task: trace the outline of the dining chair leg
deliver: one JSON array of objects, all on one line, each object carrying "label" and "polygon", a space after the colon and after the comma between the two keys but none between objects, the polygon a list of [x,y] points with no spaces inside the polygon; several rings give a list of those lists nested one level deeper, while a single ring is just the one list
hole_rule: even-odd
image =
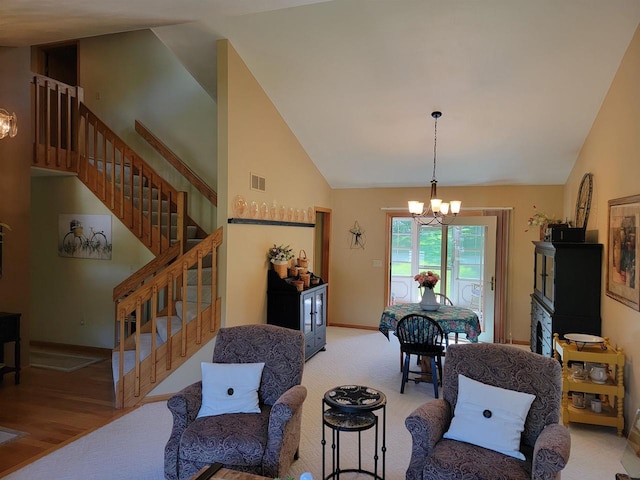
[{"label": "dining chair leg", "polygon": [[402,380],[400,393],[403,394],[405,385],[407,383],[408,379],[409,369],[410,360],[410,356],[411,355],[407,354],[404,359],[404,363],[402,372]]},{"label": "dining chair leg", "polygon": [[404,355],[402,351],[400,351],[400,371],[403,372],[404,364]]},{"label": "dining chair leg", "polygon": [[436,360],[435,357],[430,357],[431,368],[432,372],[432,380],[434,388],[434,395],[437,400],[439,397],[439,383],[438,379],[439,377],[438,372],[438,368],[436,364]]},{"label": "dining chair leg", "polygon": [[459,335],[456,331],[454,338],[455,338],[454,342],[457,344],[459,339]]}]

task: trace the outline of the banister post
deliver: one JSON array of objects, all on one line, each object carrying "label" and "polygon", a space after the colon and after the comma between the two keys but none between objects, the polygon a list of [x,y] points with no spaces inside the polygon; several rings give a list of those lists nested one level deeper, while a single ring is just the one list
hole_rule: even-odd
[{"label": "banister post", "polygon": [[177,195],[177,215],[178,213],[177,222],[177,239],[181,246],[180,250],[182,254],[186,252],[187,248],[187,223],[186,225],[187,217],[187,193],[183,191],[179,191]]}]

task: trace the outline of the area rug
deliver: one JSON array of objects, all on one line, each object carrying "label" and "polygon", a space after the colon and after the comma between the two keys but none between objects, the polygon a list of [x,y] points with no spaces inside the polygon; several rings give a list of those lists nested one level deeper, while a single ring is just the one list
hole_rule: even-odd
[{"label": "area rug", "polygon": [[7,428],[0,426],[0,445],[4,444],[11,441],[21,437],[27,435],[27,433]]},{"label": "area rug", "polygon": [[72,372],[92,364],[102,361],[104,358],[72,355],[67,354],[41,351],[37,351],[31,350],[30,355],[30,366],[35,367],[68,372]]}]

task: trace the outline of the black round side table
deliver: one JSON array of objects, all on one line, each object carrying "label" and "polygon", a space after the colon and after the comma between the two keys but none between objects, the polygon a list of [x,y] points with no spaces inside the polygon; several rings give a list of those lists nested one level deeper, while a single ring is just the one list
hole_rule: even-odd
[{"label": "black round side table", "polygon": [[[386,396],[381,392],[371,387],[356,385],[344,385],[332,389],[326,392],[323,398],[323,435],[322,439],[323,453],[323,466],[322,479],[326,480],[334,478],[339,480],[341,472],[355,472],[369,475],[378,480],[385,480],[386,428]],[[340,469],[340,432],[358,432],[358,468]],[[361,432],[367,430],[375,427],[374,466],[374,472],[369,471],[362,468],[362,455]],[[330,428],[332,433],[332,471],[325,476],[325,449],[326,445],[325,434],[325,427]],[[378,475],[379,417],[373,412],[382,409],[382,462],[381,475]]]}]

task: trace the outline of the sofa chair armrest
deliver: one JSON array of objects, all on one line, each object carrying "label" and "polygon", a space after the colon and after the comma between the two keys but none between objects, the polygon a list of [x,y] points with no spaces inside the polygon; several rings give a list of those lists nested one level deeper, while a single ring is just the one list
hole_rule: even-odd
[{"label": "sofa chair armrest", "polygon": [[202,382],[198,382],[185,388],[174,395],[167,402],[167,406],[173,417],[173,424],[170,436],[165,448],[164,462],[165,476],[167,480],[174,480],[178,478],[178,460],[180,439],[183,433],[189,424],[194,421],[200,408],[202,399]]},{"label": "sofa chair armrest", "polygon": [[430,455],[436,444],[440,441],[447,430],[451,421],[451,408],[448,402],[443,399],[436,399],[422,405],[413,411],[405,420],[405,426],[412,436],[413,443],[410,463],[407,472],[407,479],[422,478],[422,466],[426,457]]},{"label": "sofa chair armrest", "polygon": [[296,385],[281,395],[271,408],[269,420],[267,444],[263,461],[263,475],[274,477],[283,476],[287,471],[299,447],[300,440],[302,413],[302,407],[307,395],[307,388],[301,385]]},{"label": "sofa chair armrest", "polygon": [[538,437],[534,446],[532,470],[532,479],[538,480],[543,480],[559,478],[559,472],[564,469],[569,459],[571,443],[570,435],[568,429],[559,424],[550,424],[545,427]]},{"label": "sofa chair armrest", "polygon": [[184,417],[187,424],[194,421],[200,409],[202,401],[202,382],[200,381],[191,385],[176,393],[168,400],[167,405],[169,409],[174,416],[174,423],[177,416]]}]

